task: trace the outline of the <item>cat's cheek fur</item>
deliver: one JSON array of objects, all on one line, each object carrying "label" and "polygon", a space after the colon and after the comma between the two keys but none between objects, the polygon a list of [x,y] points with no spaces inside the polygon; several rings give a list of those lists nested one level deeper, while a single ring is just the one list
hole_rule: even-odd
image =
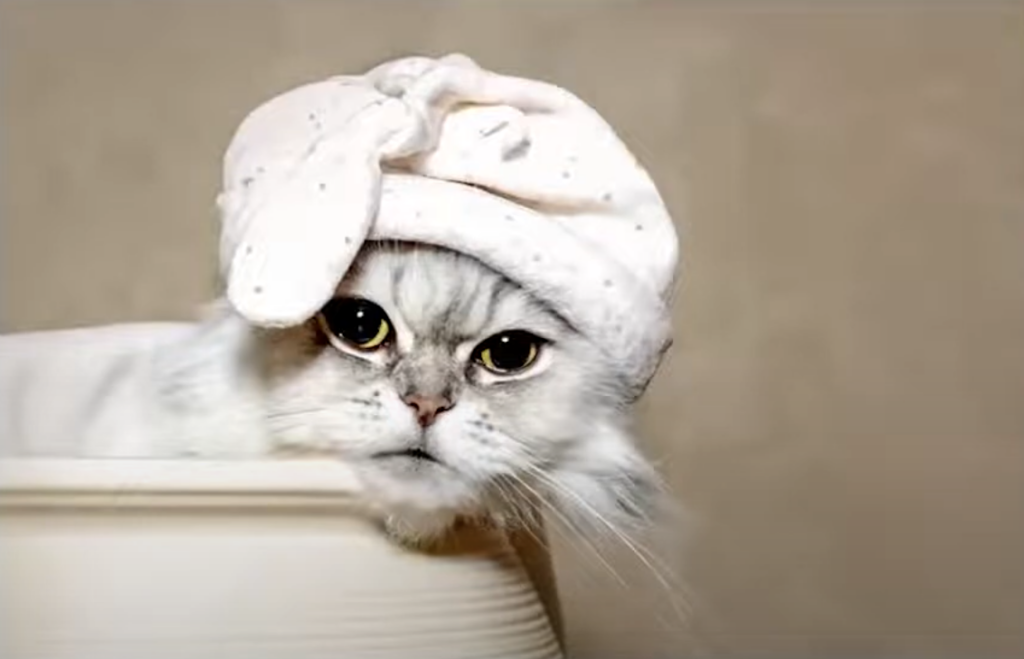
[{"label": "cat's cheek fur", "polygon": [[325,348],[303,359],[295,354],[295,340],[274,346],[268,359],[267,410],[267,423],[273,445],[277,450],[302,449],[330,453],[356,461],[366,459],[378,452],[402,448],[419,431],[414,417],[390,384],[381,378],[379,366],[363,363],[356,358],[340,355],[332,348]]},{"label": "cat's cheek fur", "polygon": [[484,402],[467,393],[459,404],[440,418],[431,432],[430,448],[442,460],[469,481],[478,486],[477,496],[497,477],[509,476],[520,472],[535,459],[535,453],[527,442],[518,441],[505,433]]},{"label": "cat's cheek fur", "polygon": [[668,502],[663,482],[653,467],[636,449],[631,438],[625,430],[613,424],[602,424],[590,441],[578,445],[566,453],[562,461],[551,469],[545,489],[549,499],[575,527],[577,531],[596,537],[614,537],[621,534],[629,535],[646,527]]}]

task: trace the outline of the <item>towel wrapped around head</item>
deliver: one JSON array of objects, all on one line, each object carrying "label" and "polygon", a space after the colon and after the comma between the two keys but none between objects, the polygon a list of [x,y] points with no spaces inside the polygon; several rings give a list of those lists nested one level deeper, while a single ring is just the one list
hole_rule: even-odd
[{"label": "towel wrapped around head", "polygon": [[260,105],[240,125],[224,157],[224,189],[218,200],[222,215],[221,261],[231,303],[250,323],[278,328],[306,322],[330,299],[365,240],[413,241],[440,246],[477,258],[544,301],[602,349],[637,395],[644,389],[671,341],[667,305],[676,272],[678,242],[672,221],[652,180],[604,120],[589,106],[564,89],[545,83],[488,72],[461,54],[441,58],[409,57],[385,63],[360,76],[341,76],[297,88]]}]

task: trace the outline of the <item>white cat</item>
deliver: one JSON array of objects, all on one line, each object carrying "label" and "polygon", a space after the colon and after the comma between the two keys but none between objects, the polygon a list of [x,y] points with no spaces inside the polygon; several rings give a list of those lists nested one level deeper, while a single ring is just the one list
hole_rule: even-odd
[{"label": "white cat", "polygon": [[462,516],[514,519],[518,508],[538,498],[564,516],[580,514],[620,528],[646,520],[657,497],[660,482],[627,433],[630,393],[597,347],[524,289],[468,256],[424,245],[367,243],[329,304],[310,322],[288,329],[255,329],[223,303],[198,324],[126,325],[0,337],[0,431],[5,454],[144,457],[255,457],[295,451],[327,452],[351,465],[366,485],[367,507],[384,512],[392,531],[406,541],[432,538]]}]

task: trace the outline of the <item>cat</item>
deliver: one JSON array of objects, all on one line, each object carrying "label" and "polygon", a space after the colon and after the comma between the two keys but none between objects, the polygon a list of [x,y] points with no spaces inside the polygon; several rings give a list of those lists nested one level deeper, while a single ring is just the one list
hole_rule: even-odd
[{"label": "cat", "polygon": [[[331,300],[316,317],[295,328],[253,328],[221,301],[197,324],[141,325],[0,337],[0,403],[3,438],[19,438],[20,445],[5,451],[23,454],[122,457],[257,457],[306,452],[327,453],[351,465],[365,486],[366,504],[383,512],[388,530],[400,541],[420,545],[438,537],[460,519],[470,516],[511,525],[533,506],[545,506],[563,520],[607,525],[609,533],[648,521],[661,493],[659,477],[629,435],[630,396],[596,345],[526,290],[469,256],[420,243],[366,243]],[[28,361],[29,354],[43,354],[44,366]]]}]

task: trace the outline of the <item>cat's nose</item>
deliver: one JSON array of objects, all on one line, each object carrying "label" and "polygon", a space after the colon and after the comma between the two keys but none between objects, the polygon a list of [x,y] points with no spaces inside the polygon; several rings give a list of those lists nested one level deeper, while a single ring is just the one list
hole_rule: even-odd
[{"label": "cat's nose", "polygon": [[435,420],[438,415],[452,408],[454,404],[450,398],[442,395],[432,395],[410,394],[403,397],[404,402],[414,411],[421,427],[426,427],[431,425]]}]

